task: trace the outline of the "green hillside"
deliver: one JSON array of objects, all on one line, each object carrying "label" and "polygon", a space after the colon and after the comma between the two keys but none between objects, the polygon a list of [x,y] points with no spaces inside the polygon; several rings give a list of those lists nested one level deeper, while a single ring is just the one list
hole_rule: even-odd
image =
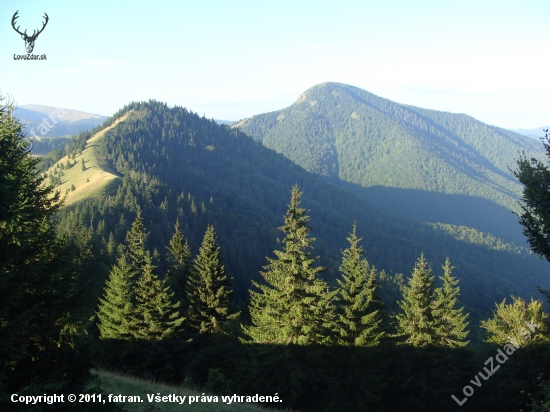
[{"label": "green hillside", "polygon": [[374,204],[396,213],[407,214],[426,221],[469,226],[523,244],[520,225],[509,210],[516,210],[521,187],[507,168],[514,168],[519,151],[525,151],[528,157],[541,157],[542,144],[510,131],[487,125],[467,115],[428,110],[396,103],[352,86],[336,83],[323,83],[306,91],[288,108],[242,120],[236,127],[310,171],[328,177],[334,182],[352,183],[348,187]]},{"label": "green hillside", "polygon": [[[422,251],[437,269],[449,255],[461,281],[462,300],[481,313],[492,309],[494,302],[511,295],[538,296],[535,284],[548,287],[547,266],[526,250],[460,225],[432,226],[376,209],[353,193],[305,170],[236,129],[217,124],[179,107],[170,108],[152,101],[145,103],[131,103],[104,124],[107,128],[90,140],[92,134],[80,136],[62,155],[79,159],[79,148],[85,147],[82,153],[87,169],[83,174],[79,163],[71,168],[76,170],[73,181],[67,172],[63,177],[61,191],[74,183],[76,190],[60,214],[60,228],[72,238],[92,243],[88,248],[95,257],[111,265],[116,254],[116,245],[123,242],[139,205],[143,211],[144,222],[150,234],[148,247],[152,252],[160,274],[166,270],[165,251],[178,219],[193,252],[197,251],[207,225],[214,224],[227,267],[233,279],[235,304],[247,300],[251,279],[260,280],[259,272],[278,245],[281,233],[278,229],[289,198],[291,186],[297,182],[304,193],[303,203],[310,212],[315,241],[315,253],[321,256],[321,263],[330,268],[326,278],[333,282],[352,223],[357,222],[359,236],[363,238],[368,260],[388,273],[404,273],[407,277]],[[100,183],[93,192],[88,186],[107,174],[119,183],[112,191],[100,193]],[[382,292],[392,306],[399,297],[395,292]]]},{"label": "green hillside", "polygon": [[[69,205],[75,202],[92,197],[97,197],[121,183],[121,177],[104,161],[100,160],[97,154],[97,148],[105,133],[120,123],[124,121],[132,114],[128,113],[118,119],[110,126],[105,128],[92,136],[87,141],[84,149],[76,153],[72,156],[66,155],[62,157],[45,172],[46,176],[54,178],[58,176],[60,183],[56,187],[65,198],[64,205]],[[83,163],[85,168],[81,167]]]}]

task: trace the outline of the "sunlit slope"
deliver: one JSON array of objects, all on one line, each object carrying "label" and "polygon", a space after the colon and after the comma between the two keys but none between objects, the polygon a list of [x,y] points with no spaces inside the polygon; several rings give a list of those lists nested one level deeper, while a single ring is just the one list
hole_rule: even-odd
[{"label": "sunlit slope", "polygon": [[521,187],[508,168],[514,168],[519,151],[525,151],[528,156],[542,155],[541,143],[509,131],[485,124],[467,115],[423,109],[393,102],[352,86],[336,83],[323,83],[307,90],[290,107],[274,112],[258,115],[234,125],[278,152],[283,154],[309,171],[366,187],[378,186],[482,197],[509,208],[516,207],[515,199],[521,194]]},{"label": "sunlit slope", "polygon": [[[47,175],[59,176],[61,180],[61,185],[56,186],[56,190],[60,191],[62,197],[65,196],[65,205],[70,205],[78,201],[100,195],[113,188],[122,182],[122,178],[105,162],[99,160],[96,154],[96,149],[100,140],[104,137],[106,132],[114,128],[120,123],[126,121],[132,113],[131,111],[117,120],[110,126],[97,133],[87,141],[86,147],[81,154],[77,153],[72,160],[67,156],[62,158],[46,171]],[[73,166],[67,168],[67,161]],[[84,160],[85,171],[81,165]],[[62,164],[64,169],[60,168]]]},{"label": "sunlit slope", "polygon": [[517,211],[522,187],[511,173],[521,152],[525,152],[527,157],[543,157],[542,144],[513,132],[486,124],[467,115],[430,110],[396,103],[352,86],[336,83],[324,83],[308,89],[290,106],[282,110],[258,115],[233,125],[313,173],[323,175],[355,192],[373,204],[391,212],[411,216],[422,221],[472,227],[520,244],[524,242],[521,228],[511,210]]}]

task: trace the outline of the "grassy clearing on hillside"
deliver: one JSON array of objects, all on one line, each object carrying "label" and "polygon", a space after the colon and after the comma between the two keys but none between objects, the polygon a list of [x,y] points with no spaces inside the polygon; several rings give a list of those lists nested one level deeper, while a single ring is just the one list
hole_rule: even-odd
[{"label": "grassy clearing on hillside", "polygon": [[179,396],[199,396],[203,393],[196,391],[181,387],[176,387],[156,382],[149,381],[105,371],[93,370],[92,373],[99,381],[99,386],[103,390],[104,396],[110,394],[132,396],[139,395],[144,401],[141,403],[124,403],[124,410],[129,412],[133,411],[137,412],[154,411],[158,410],[163,411],[174,411],[189,410],[197,412],[260,412],[273,411],[274,409],[262,408],[253,404],[231,404],[223,403],[220,396],[217,403],[189,403],[187,398],[183,404],[165,402],[161,403],[148,403],[147,394],[151,394],[163,396],[167,396],[171,394]]},{"label": "grassy clearing on hillside", "polygon": [[[66,195],[65,201],[64,205],[69,205],[77,201],[100,194],[117,186],[122,182],[121,177],[116,174],[111,168],[104,164],[99,162],[95,153],[99,140],[103,138],[107,130],[114,128],[117,124],[124,121],[130,113],[129,113],[117,120],[109,127],[99,132],[87,141],[86,147],[81,154],[77,154],[70,162],[75,164],[69,169],[65,169],[61,178],[62,184],[55,188],[60,191],[62,197]],[[57,164],[65,166],[69,158],[65,155],[46,172],[49,176],[53,171]],[[87,169],[82,171],[82,159]],[[70,190],[74,184],[75,190]]]}]

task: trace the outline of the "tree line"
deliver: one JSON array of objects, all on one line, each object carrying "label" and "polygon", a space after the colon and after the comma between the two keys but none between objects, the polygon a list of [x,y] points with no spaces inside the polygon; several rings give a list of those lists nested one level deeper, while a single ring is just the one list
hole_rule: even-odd
[{"label": "tree line", "polygon": [[[309,217],[300,205],[301,194],[297,185],[292,188],[291,200],[281,230],[284,234],[281,250],[275,250],[262,272],[263,282],[254,281],[249,307],[250,321],[242,324],[243,339],[259,343],[307,345],[320,344],[354,346],[375,346],[386,337],[417,347],[437,346],[454,348],[467,346],[467,315],[458,305],[459,292],[458,281],[452,274],[453,267],[448,257],[443,267],[442,287],[435,287],[435,277],[423,253],[417,261],[399,302],[400,312],[390,317],[378,293],[377,270],[366,261],[355,224],[348,238],[349,246],[343,251],[337,288],[332,288],[319,275],[328,269],[316,264],[318,257],[311,256],[314,239],[310,235]],[[230,314],[231,280],[225,270],[213,225],[208,226],[198,253],[194,259],[177,222],[168,250],[170,263],[165,277],[156,276],[150,252],[146,248],[147,233],[138,207],[138,212],[109,276],[97,312],[99,330],[103,338],[156,340],[181,335],[187,325],[190,333],[214,333],[220,331],[223,324],[238,317],[239,313]],[[539,300],[528,304],[515,297],[511,306],[502,301],[491,320],[483,321],[481,326],[488,331],[488,341],[503,343],[504,337],[520,333],[523,319],[536,319],[538,331],[536,339],[547,340],[546,315]],[[507,322],[512,316],[518,318],[513,326]],[[393,323],[396,332],[388,333]]]}]

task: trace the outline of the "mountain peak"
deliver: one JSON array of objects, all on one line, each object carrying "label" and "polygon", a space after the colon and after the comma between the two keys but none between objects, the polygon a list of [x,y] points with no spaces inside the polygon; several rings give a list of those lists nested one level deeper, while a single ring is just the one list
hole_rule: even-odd
[{"label": "mountain peak", "polygon": [[[517,200],[521,194],[521,187],[508,169],[514,167],[518,151],[524,150],[528,156],[541,157],[541,145],[515,133],[480,122],[470,116],[426,109],[400,104],[347,84],[326,82],[314,86],[303,92],[291,106],[278,111],[255,116],[235,125],[268,147],[284,155],[310,172],[323,175],[337,182],[346,182],[357,191],[374,193],[375,188],[386,188],[384,197],[378,189],[372,202],[398,213],[409,214],[413,208],[409,202],[404,202],[396,195],[406,190],[442,194],[437,196],[450,202],[437,211],[438,217],[432,216],[425,210],[428,205],[417,205],[415,217],[428,221],[449,223],[470,226],[512,240],[523,241],[521,231],[510,210],[517,208]],[[505,208],[505,213],[493,213],[477,220],[464,215],[458,220],[445,211],[457,208],[446,194],[487,200],[498,208]],[[498,228],[505,227],[499,220],[510,224],[502,233]]]}]

